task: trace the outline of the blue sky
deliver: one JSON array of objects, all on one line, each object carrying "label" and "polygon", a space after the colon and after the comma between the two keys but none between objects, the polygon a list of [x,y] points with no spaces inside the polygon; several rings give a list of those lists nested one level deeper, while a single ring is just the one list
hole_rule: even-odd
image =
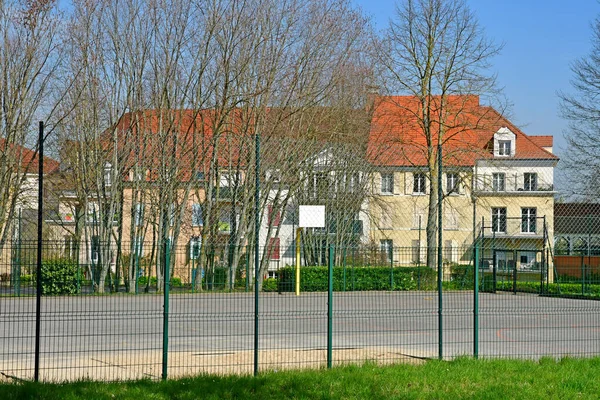
[{"label": "blue sky", "polygon": [[[576,59],[587,54],[591,47],[591,24],[600,10],[600,4],[594,0],[466,0],[478,18],[487,35],[499,43],[505,43],[502,53],[493,60],[494,70],[498,75],[499,84],[504,88],[504,94],[513,105],[510,119],[528,134],[554,136],[556,152],[560,154],[565,145],[563,134],[567,123],[559,117],[557,90],[569,91],[571,75],[570,64]],[[395,0],[352,0],[373,18],[374,24],[378,29],[384,29],[394,14]]]},{"label": "blue sky", "polygon": [[[505,43],[502,53],[493,60],[494,70],[498,75],[499,84],[504,88],[504,94],[514,106],[510,111],[511,121],[523,129],[525,133],[537,135],[553,135],[555,139],[555,153],[560,154],[565,145],[563,134],[567,123],[559,117],[557,90],[569,91],[571,75],[570,64],[576,59],[587,54],[591,46],[591,24],[596,15],[600,13],[600,3],[595,0],[468,0],[466,1],[477,16],[487,35],[499,43]],[[395,10],[395,0],[351,0],[372,18],[377,30],[385,29]],[[59,0],[60,5],[68,7],[71,0]]]}]

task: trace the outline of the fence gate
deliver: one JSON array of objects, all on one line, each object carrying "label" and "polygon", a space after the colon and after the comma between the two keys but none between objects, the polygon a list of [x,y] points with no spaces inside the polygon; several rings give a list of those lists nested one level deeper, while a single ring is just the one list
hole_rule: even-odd
[{"label": "fence gate", "polygon": [[522,249],[493,249],[487,253],[487,257],[481,257],[479,263],[481,287],[482,291],[489,292],[503,291],[516,292],[542,293],[547,274],[547,263],[542,250]]}]

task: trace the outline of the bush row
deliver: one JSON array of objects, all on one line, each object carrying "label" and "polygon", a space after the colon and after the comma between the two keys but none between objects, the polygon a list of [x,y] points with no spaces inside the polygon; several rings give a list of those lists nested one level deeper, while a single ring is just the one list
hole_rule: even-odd
[{"label": "bush row", "polygon": [[[436,271],[426,267],[365,267],[361,266],[347,267],[335,266],[333,270],[333,291],[340,291],[350,290],[359,291],[388,290],[430,290],[435,288],[436,282]],[[300,290],[308,292],[323,291],[328,291],[328,266],[309,266],[300,268]],[[295,267],[288,266],[278,270],[277,290],[281,292],[295,291]],[[274,283],[270,280],[266,280],[267,284],[263,283],[263,291],[273,291]]]},{"label": "bush row", "polygon": [[[551,283],[549,284],[544,284],[543,294],[557,295],[582,296],[582,284],[562,283]],[[541,287],[540,282],[519,282],[516,283],[516,289],[520,292],[541,293],[540,287]],[[583,285],[583,293],[585,296],[600,297],[600,285]],[[514,289],[513,282],[503,281],[505,282],[497,282],[496,290],[504,290],[511,291]]]},{"label": "bush row", "polygon": [[[181,278],[177,277],[173,277],[170,279],[171,287],[181,287],[183,286]],[[146,286],[148,282],[148,277],[146,276],[142,276],[138,278],[138,287]],[[150,279],[150,286],[155,287],[157,286],[157,277],[155,276],[151,276]]]}]

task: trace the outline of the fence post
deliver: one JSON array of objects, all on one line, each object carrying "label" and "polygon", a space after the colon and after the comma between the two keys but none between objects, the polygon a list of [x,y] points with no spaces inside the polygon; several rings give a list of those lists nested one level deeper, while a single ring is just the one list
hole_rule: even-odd
[{"label": "fence post", "polygon": [[345,293],[346,289],[346,256],[347,246],[344,246],[343,253],[343,260],[342,258],[343,266],[343,289],[342,289]]},{"label": "fence post", "polygon": [[540,288],[540,294],[544,294],[544,273],[545,265],[548,261],[545,256],[546,256],[546,243],[547,239],[546,232],[547,234],[546,227],[546,217],[544,214],[543,221],[543,228],[542,226],[543,236],[542,245],[541,262],[542,266],[540,268],[540,277],[541,281]]},{"label": "fence post", "polygon": [[301,276],[300,272],[301,256],[301,240],[302,228],[298,227],[296,230],[295,251],[295,295],[298,296],[300,295],[300,282]]},{"label": "fence post", "polygon": [[254,376],[258,376],[258,366],[259,360],[258,356],[259,336],[259,268],[259,251],[260,229],[259,223],[260,195],[260,137],[257,132],[255,135],[255,189],[254,198],[255,196],[254,223],[254,276],[254,317],[254,369]]},{"label": "fence post", "polygon": [[442,146],[440,142],[438,145],[438,166],[438,205],[437,209],[438,229],[437,260],[438,292],[438,358],[443,360],[443,293],[442,291],[443,287],[442,283],[443,277],[442,240],[443,236],[442,233],[443,229],[442,228],[442,201],[443,197],[442,186]]},{"label": "fence post", "polygon": [[135,294],[137,295],[139,292],[139,255],[138,246],[139,246],[137,242],[138,239],[136,238],[135,248],[134,249],[135,253],[134,260],[134,276],[135,282],[134,280],[135,288]]},{"label": "fence post", "polygon": [[246,271],[245,288],[245,292],[248,292],[249,288],[249,270],[250,254],[250,250],[247,246],[246,248]]},{"label": "fence post", "polygon": [[479,298],[479,264],[480,250],[476,240],[474,244],[475,248],[474,253],[474,302],[473,313],[474,323],[473,325],[474,329],[473,333],[474,343],[474,349],[473,347],[474,354],[474,358],[477,359],[478,357],[478,346],[479,342],[478,331],[479,324],[478,323],[479,306],[478,302]]},{"label": "fence post", "polygon": [[393,261],[393,247],[392,247],[389,252],[390,262],[390,290],[393,291],[394,289],[394,280]]},{"label": "fence post", "polygon": [[37,229],[37,257],[36,280],[36,312],[35,335],[35,349],[34,372],[34,381],[39,382],[40,356],[40,344],[41,322],[41,306],[42,284],[42,256],[43,234],[43,181],[44,133],[44,124],[41,120],[39,123],[38,152],[38,205],[37,220],[38,224]]},{"label": "fence post", "polygon": [[513,252],[513,294],[516,295],[517,291],[517,253],[515,249]]},{"label": "fence post", "polygon": [[19,208],[18,215],[18,226],[17,228],[18,230],[17,247],[15,265],[13,276],[14,275],[13,281],[14,287],[17,297],[20,297],[21,287],[21,241],[22,223],[21,208]]},{"label": "fence post", "polygon": [[[495,231],[493,231],[492,234],[492,255],[493,281],[493,293],[497,293],[497,261],[495,245]],[[493,226],[493,221],[492,224],[492,230],[494,229]]]},{"label": "fence post", "polygon": [[584,276],[585,271],[584,264],[584,257],[582,254],[581,259],[581,266],[580,270],[581,274],[581,292],[582,296],[585,295],[584,280],[585,274]]},{"label": "fence post", "polygon": [[164,243],[164,280],[163,278],[164,284],[163,327],[163,332],[162,377],[163,381],[167,379],[168,360],[168,328],[169,306],[170,268],[170,240],[165,240]]},{"label": "fence post", "polygon": [[327,318],[328,322],[327,339],[327,368],[331,369],[332,365],[332,321],[333,317],[332,313],[333,287],[333,268],[334,246],[330,242],[329,249],[328,272],[328,305]]},{"label": "fence post", "polygon": [[352,276],[352,291],[356,290],[355,289],[355,273],[356,255],[356,247],[353,247],[353,253],[352,268],[351,272]]}]

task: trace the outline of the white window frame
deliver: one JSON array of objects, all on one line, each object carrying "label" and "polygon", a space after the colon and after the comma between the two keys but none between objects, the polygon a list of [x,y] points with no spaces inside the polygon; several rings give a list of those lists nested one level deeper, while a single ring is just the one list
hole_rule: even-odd
[{"label": "white window frame", "polygon": [[134,226],[143,226],[145,206],[144,203],[136,203],[134,209]]},{"label": "white window frame", "polygon": [[498,140],[498,155],[501,156],[511,156],[512,154],[512,141],[510,140]]},{"label": "white window frame", "polygon": [[380,250],[382,254],[385,254],[387,262],[391,262],[393,257],[393,240],[391,239],[381,239],[380,242]]},{"label": "white window frame", "polygon": [[427,179],[425,174],[420,172],[416,172],[414,173],[413,174],[413,194],[421,195],[422,194],[426,194]]},{"label": "white window frame", "polygon": [[100,219],[100,212],[98,203],[94,202],[90,202],[88,203],[87,204],[87,219],[89,223],[98,223]]},{"label": "white window frame", "polygon": [[[99,262],[99,258],[101,249],[100,241],[100,237],[96,235],[90,237],[90,260],[93,264],[97,264]],[[94,248],[96,243],[97,249]]]},{"label": "white window frame", "polygon": [[191,222],[191,226],[194,227],[198,227],[203,226],[202,204],[198,203],[193,203],[192,205]]},{"label": "white window frame", "polygon": [[492,213],[492,232],[497,233],[507,233],[507,207],[495,207],[491,209]]},{"label": "white window frame", "polygon": [[492,188],[494,192],[504,192],[506,189],[506,175],[507,174],[498,172],[499,173],[493,173],[492,176]]},{"label": "white window frame", "polygon": [[[195,260],[199,259],[201,250],[202,243],[202,239],[198,236],[199,237],[194,237],[190,238],[189,244],[190,246],[190,252],[189,256],[190,260]],[[197,253],[194,251],[197,247]]]},{"label": "white window frame", "polygon": [[112,184],[112,166],[110,163],[106,163],[104,169],[104,180],[105,186],[110,187]]},{"label": "white window frame", "polygon": [[529,172],[531,173],[524,173],[523,178],[523,190],[526,191],[537,191],[538,189],[538,184],[537,173]]},{"label": "white window frame", "polygon": [[[360,174],[357,172],[352,172],[354,173],[349,173],[345,175],[346,181],[346,188],[347,192],[352,193],[358,192],[358,188],[360,183]],[[392,175],[392,193],[393,191],[393,173]]]},{"label": "white window frame", "polygon": [[219,181],[219,187],[223,188],[226,187],[232,187],[235,185],[240,185],[243,183],[242,180],[242,176],[240,172],[231,173],[227,172],[220,174]]},{"label": "white window frame", "polygon": [[537,231],[536,223],[537,219],[537,207],[521,207],[521,233],[528,233],[535,234]]},{"label": "white window frame", "polygon": [[177,204],[175,203],[171,203],[169,206],[168,210],[169,226],[172,227],[174,226],[175,219],[177,210]]},{"label": "white window frame", "polygon": [[[327,196],[333,187],[331,174],[328,172],[314,172],[312,175],[312,199],[320,199],[322,195]],[[319,185],[323,183],[327,184],[323,188]],[[322,189],[326,193],[321,193]]]},{"label": "white window frame", "polygon": [[447,194],[453,193],[458,194],[459,192],[459,185],[460,181],[458,173],[447,173],[446,176],[446,188]]},{"label": "white window frame", "polygon": [[384,194],[393,194],[394,188],[394,173],[392,172],[382,172],[381,175],[381,193]]}]

